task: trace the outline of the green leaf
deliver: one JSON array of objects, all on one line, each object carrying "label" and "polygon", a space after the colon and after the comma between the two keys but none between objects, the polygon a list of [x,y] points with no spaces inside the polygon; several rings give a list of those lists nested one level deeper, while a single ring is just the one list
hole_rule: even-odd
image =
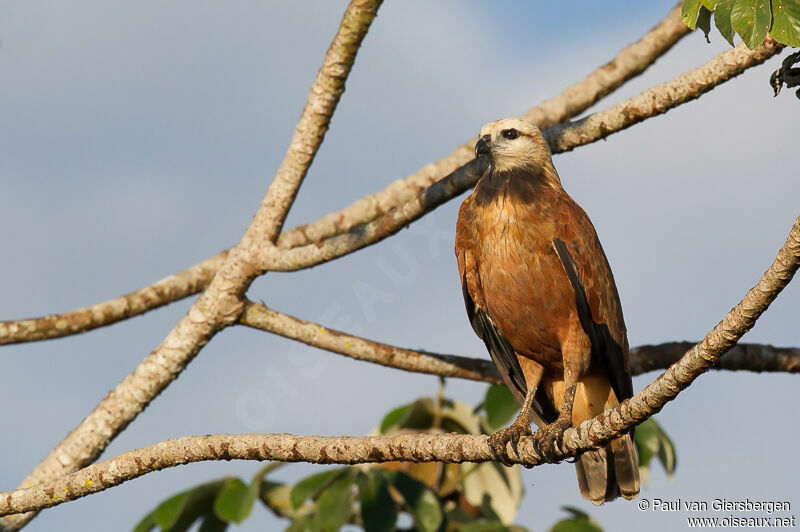
[{"label": "green leaf", "polygon": [[407,404],[394,409],[387,414],[382,421],[379,429],[382,434],[384,434],[391,428],[400,424],[402,420],[406,417],[412,408],[412,404]]},{"label": "green leaf", "polygon": [[721,35],[734,47],[734,37],[735,33],[731,23],[731,12],[733,4],[735,0],[718,0],[714,14],[714,22]]},{"label": "green leaf", "polygon": [[391,474],[390,479],[392,484],[402,496],[410,510],[417,528],[423,532],[436,532],[442,524],[444,517],[440,502],[432,490],[422,483],[407,474],[398,471]]},{"label": "green leaf", "polygon": [[293,505],[290,498],[292,489],[288,484],[273,482],[265,480],[261,482],[260,491],[260,496],[261,500],[272,512],[281,517],[293,518],[298,515],[298,511]]},{"label": "green leaf", "polygon": [[735,0],[732,7],[731,20],[733,27],[742,38],[746,45],[751,49],[755,49],[764,39],[769,31],[771,24],[772,18],[769,0]]},{"label": "green leaf", "polygon": [[710,43],[709,35],[711,28],[711,11],[706,8],[705,6],[701,6],[698,17],[696,23],[696,27],[703,32],[707,43]]},{"label": "green leaf", "polygon": [[510,391],[506,386],[498,385],[491,385],[487,390],[484,402],[484,406],[490,426],[495,430],[507,424],[518,410],[519,406]]},{"label": "green leaf", "polygon": [[155,519],[155,511],[152,511],[143,517],[134,527],[133,532],[149,532],[157,526]]},{"label": "green leaf", "polygon": [[316,499],[319,493],[344,472],[344,468],[338,468],[309,476],[299,482],[292,488],[291,495],[291,501],[294,508],[299,508],[307,499]]},{"label": "green leaf", "polygon": [[697,20],[701,5],[700,0],[684,0],[682,7],[681,20],[686,26],[693,30],[696,28]]},{"label": "green leaf", "polygon": [[332,482],[319,496],[317,508],[317,515],[323,531],[328,532],[338,532],[341,527],[349,521],[352,514],[352,487],[354,476],[352,473],[353,469],[348,469],[346,474],[341,475]]},{"label": "green leaf", "polygon": [[259,491],[247,485],[240,478],[229,478],[215,500],[214,507],[214,513],[223,521],[239,524],[245,520],[250,514]]},{"label": "green leaf", "polygon": [[717,0],[701,0],[701,2],[702,6],[706,8],[709,11],[714,11],[716,4],[718,3]]},{"label": "green leaf", "polygon": [[800,1],[796,0],[772,0],[771,4],[772,8],[772,13],[774,18],[770,34],[774,39],[781,43],[794,47],[800,47]]},{"label": "green leaf", "polygon": [[215,514],[211,513],[206,515],[201,524],[197,532],[222,532],[226,531],[229,525],[227,522],[220,520]]},{"label": "green leaf", "polygon": [[561,507],[572,516],[558,522],[551,528],[550,532],[604,532],[599,524],[595,521],[586,513],[576,508],[567,506]]},{"label": "green leaf", "polygon": [[676,456],[674,444],[666,433],[654,419],[650,418],[636,428],[635,435],[635,443],[639,452],[640,469],[642,473],[643,480],[646,481],[649,470],[649,464],[653,456],[658,456],[659,460],[670,478],[672,477],[676,468]]},{"label": "green leaf", "polygon": [[224,479],[202,484],[174,495],[161,503],[135,526],[134,532],[148,532],[157,526],[162,529],[176,532],[188,529],[198,518],[209,513],[213,513],[213,501],[225,483]]},{"label": "green leaf", "polygon": [[373,532],[392,532],[395,528],[397,517],[397,510],[396,505],[389,492],[386,478],[382,471],[375,469],[371,469],[364,473],[359,472],[357,478],[361,516],[364,529]]},{"label": "green leaf", "polygon": [[383,420],[380,427],[381,433],[386,433],[393,429],[401,429],[405,428],[418,429],[422,430],[431,428],[437,407],[433,399],[429,397],[423,397],[408,405],[402,406],[391,411]]},{"label": "green leaf", "polygon": [[162,530],[169,530],[178,521],[192,494],[192,490],[189,490],[175,495],[166,500],[157,507],[154,514],[155,521]]}]

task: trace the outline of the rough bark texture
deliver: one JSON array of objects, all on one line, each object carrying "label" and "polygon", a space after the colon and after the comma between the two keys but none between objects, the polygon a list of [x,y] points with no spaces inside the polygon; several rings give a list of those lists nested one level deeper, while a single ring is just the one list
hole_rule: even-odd
[{"label": "rough bark texture", "polygon": [[[541,103],[522,115],[543,130],[578,115],[631,79],[642,73],[683,37],[692,32],[680,21],[680,3],[665,18],[638,41],[621,50],[613,59],[555,97]],[[282,234],[279,240],[279,247],[290,248],[317,242],[335,235],[351,231],[355,227],[370,222],[420,195],[425,188],[469,162],[473,157],[476,137],[460,146],[447,156],[422,168],[413,174],[394,182],[385,189],[361,199],[347,207],[329,214],[309,224],[295,228]]]},{"label": "rough bark texture", "polygon": [[[374,437],[332,437],[250,434],[246,435],[220,435],[180,438],[129,452],[43,484],[0,494],[0,515],[37,510],[100,491],[151,471],[202,460],[227,460],[234,459],[296,461],[351,464],[364,462],[401,461],[480,462],[494,460],[485,435],[428,434]],[[792,278],[800,264],[800,216],[795,222],[785,243],[770,267],[758,282],[705,338],[647,387],[618,406],[565,432],[559,459],[565,459],[602,445],[656,413],[706,371],[748,331]],[[540,465],[544,461],[535,451],[532,437],[522,437],[515,452],[510,453],[510,461],[530,466]]]},{"label": "rough bark texture", "polygon": [[[496,384],[502,383],[494,365],[490,360],[415,350],[385,344],[332,329],[320,324],[299,319],[249,301],[240,321],[242,325],[272,333],[358,360],[369,362],[396,369],[440,376],[462,378]],[[800,372],[800,347],[778,347],[762,344],[739,343],[731,348],[711,369],[739,371],[794,373]],[[669,342],[664,344],[639,346],[631,350],[631,371],[634,376],[656,370],[664,370],[677,361],[695,344],[690,342]]]},{"label": "rough bark texture", "polygon": [[571,456],[609,441],[626,430],[660,411],[666,403],[672,400],[698,377],[705,372],[750,329],[795,274],[800,263],[800,216],[795,221],[787,239],[772,264],[758,282],[732,310],[697,344],[652,383],[628,400],[598,417],[581,423],[577,428],[568,430],[564,436],[565,456]]},{"label": "rough bark texture", "polygon": [[[73,311],[39,318],[0,322],[0,344],[26,342],[66,336],[109,325],[200,292],[208,286],[216,270],[225,258],[227,250],[182,272],[125,296]],[[641,39],[620,51],[614,58],[581,81],[569,87],[556,97],[545,101],[523,115],[543,129],[575,116],[612,92],[628,80],[642,73],[679,40],[690,32],[680,21],[680,8],[676,7],[667,16]],[[287,249],[316,242],[351,230],[355,227],[369,222],[404,204],[445,175],[472,160],[473,139],[461,146],[448,156],[427,166],[415,173],[392,184],[384,190],[361,199],[345,208],[322,217],[316,221],[281,233],[277,244],[280,249]],[[302,151],[302,145],[293,140],[289,150],[293,162],[286,162],[285,176],[302,161],[312,162]],[[324,131],[318,132],[316,144],[321,141]],[[294,137],[301,131],[299,124]],[[310,118],[303,123],[314,122]],[[299,147],[299,153],[292,148]]]},{"label": "rough bark texture", "polygon": [[[358,49],[380,5],[380,0],[352,0],[311,91],[285,158],[258,211],[239,244],[225,256],[217,256],[175,276],[118,299],[62,315],[0,324],[0,344],[36,340],[78,333],[134,315],[208,288],[160,345],[93,410],[20,485],[26,488],[0,494],[0,514],[19,514],[0,521],[0,530],[16,530],[35,514],[25,513],[88,494],[153,470],[203,459],[268,459],[350,463],[404,459],[416,461],[483,461],[492,459],[484,436],[431,435],[384,438],[327,438],[280,435],[212,436],[180,439],[135,451],[73,473],[97,459],[105,447],[178,375],[218,330],[241,320],[246,304],[244,293],[257,276],[267,270],[299,270],[349,253],[390,235],[473,185],[481,170],[472,160],[472,141],[445,158],[344,209],[277,238],[299,188],[325,134]],[[656,412],[710,366],[746,332],[796,271],[800,245],[800,218],[777,259],[756,287],[710,334],[647,388],[618,407],[565,433],[563,458],[598,446]],[[594,141],[688,101],[781,51],[781,46],[770,40],[752,52],[741,47],[725,52],[702,67],[579,122],[551,127],[545,132],[555,154]],[[313,324],[250,305],[245,316],[247,323],[351,356],[409,370],[478,379],[485,362],[447,355],[438,356],[396,348],[341,334],[312,333]],[[687,33],[674,12],[639,42],[623,50],[616,59],[557,97],[530,111],[526,116],[545,128],[576,115],[631,77],[637,75]],[[518,461],[531,465],[541,463],[528,437],[520,443]]]},{"label": "rough bark texture", "polygon": [[[770,39],[753,51],[742,45],[722,53],[705,64],[670,81],[651,88],[639,95],[574,123],[562,123],[543,131],[553,154],[568,151],[578,146],[595,142],[653,116],[660,115],[675,107],[694,99],[780,52],[784,46]],[[308,268],[353,252],[388,237],[450,199],[473,187],[482,173],[481,163],[473,158],[442,179],[417,191],[416,196],[366,224],[317,242],[291,248],[279,253],[271,249],[265,250],[263,262],[267,270],[290,271]]]},{"label": "rough bark texture", "polygon": [[357,360],[366,361],[406,371],[432,374],[445,377],[454,377],[487,382],[500,383],[499,376],[491,361],[453,355],[433,353],[396,347],[355,336],[325,327],[319,324],[302,320],[249,301],[240,321],[243,325],[273,333],[316,347],[344,355]]},{"label": "rough bark texture", "polygon": [[[207,289],[161,344],[127,377],[102,400],[98,405],[34,470],[20,485],[29,486],[68,474],[95,461],[110,442],[164,389],[173,381],[217,331],[237,321],[244,307],[244,293],[264,268],[256,259],[260,249],[274,242],[310,163],[325,132],[360,44],[377,12],[382,0],[352,0],[310,92],[307,103],[283,165],[266,194],[259,209],[238,245],[232,248]],[[0,521],[0,530],[14,530],[23,526],[35,515],[24,514]]]},{"label": "rough bark texture", "polygon": [[662,114],[677,106],[697,98],[721,84],[739,75],[747,69],[760,64],[782,51],[784,46],[768,37],[765,42],[754,50],[750,50],[743,44],[718,55],[702,66],[691,70],[666,83],[651,88],[639,95],[616,105],[602,112],[593,114],[579,121],[562,123],[545,131],[545,136],[553,153],[567,152],[575,148],[604,138],[648,118]]},{"label": "rough bark texture", "polygon": [[90,306],[63,313],[33,319],[0,322],[0,345],[51,339],[82,333],[100,327],[109,325],[147,312],[197,293],[205,289],[219,267],[223,264],[228,252],[224,251],[191,267],[126,295]]},{"label": "rough bark texture", "polygon": [[[738,343],[713,365],[711,369],[735,371],[766,372],[800,373],[800,348],[794,347],[775,347],[771,345],[761,344]],[[642,374],[651,371],[664,369],[681,358],[694,344],[689,342],[671,342],[657,345],[642,345],[631,350],[631,361],[633,374]]]}]

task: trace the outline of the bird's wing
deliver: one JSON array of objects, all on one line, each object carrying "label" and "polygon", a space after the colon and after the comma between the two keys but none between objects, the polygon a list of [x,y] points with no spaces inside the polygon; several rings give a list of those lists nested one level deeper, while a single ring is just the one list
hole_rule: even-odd
[{"label": "bird's wing", "polygon": [[473,252],[473,235],[470,205],[465,200],[459,215],[456,231],[456,253],[466,311],[471,324],[477,336],[483,340],[489,353],[503,380],[519,404],[523,404],[527,389],[525,378],[514,349],[500,332],[488,312],[478,278],[477,266]]},{"label": "bird's wing", "polygon": [[601,361],[605,367],[615,393],[619,401],[632,396],[632,387],[626,331],[619,297],[611,270],[594,228],[585,212],[571,198],[561,204],[554,247],[563,265],[575,292],[577,309],[582,327],[592,342],[593,358]]}]

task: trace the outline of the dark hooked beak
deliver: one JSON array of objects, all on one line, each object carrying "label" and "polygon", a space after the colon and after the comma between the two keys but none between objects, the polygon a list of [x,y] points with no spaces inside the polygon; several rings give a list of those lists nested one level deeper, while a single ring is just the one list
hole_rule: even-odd
[{"label": "dark hooked beak", "polygon": [[476,144],[475,149],[475,154],[476,158],[478,158],[485,155],[489,155],[490,153],[489,141],[490,137],[489,135],[485,135],[479,139]]}]

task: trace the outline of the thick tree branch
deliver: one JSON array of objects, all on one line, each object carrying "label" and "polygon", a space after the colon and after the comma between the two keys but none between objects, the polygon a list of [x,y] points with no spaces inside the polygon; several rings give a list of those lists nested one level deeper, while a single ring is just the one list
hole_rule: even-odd
[{"label": "thick tree branch", "polygon": [[697,344],[653,382],[631,398],[618,406],[593,419],[585,421],[575,428],[567,430],[564,436],[564,457],[572,456],[603,444],[660,411],[666,403],[672,400],[698,377],[704,373],[750,329],[783,289],[792,279],[800,264],[800,216],[795,221],[787,238],[773,262],[757,283],[731,311]]},{"label": "thick tree branch", "polygon": [[[403,348],[374,341],[329,328],[320,324],[303,320],[274,310],[259,304],[248,302],[239,323],[246,326],[272,333],[358,360],[369,362],[396,369],[445,377],[453,377],[492,383],[502,382],[493,363],[489,360]],[[761,372],[800,373],[800,348],[794,347],[781,348],[763,344],[737,343],[711,369]],[[664,344],[639,346],[631,349],[631,369],[633,376],[656,370],[664,370],[681,358],[694,344],[689,342],[669,342]]]},{"label": "thick tree branch", "polygon": [[666,83],[651,88],[638,96],[620,103],[602,112],[593,114],[576,122],[561,123],[545,131],[545,137],[554,153],[566,152],[583,145],[599,140],[649,118],[665,113],[673,108],[698,98],[715,87],[737,76],[749,68],[759,65],[783,50],[784,46],[769,38],[755,50],[750,50],[742,43],[738,46],[720,54],[700,67],[691,70]]},{"label": "thick tree branch", "polygon": [[[0,322],[0,345],[48,339],[81,333],[126,319],[200,292],[208,286],[216,270],[210,267],[223,263],[227,250],[177,274],[125,296],[69,312],[32,319]],[[613,59],[555,97],[541,103],[523,115],[543,129],[579,114],[630,79],[640,74],[690,31],[680,20],[680,7],[675,7],[669,15],[639,40],[620,51]],[[281,233],[278,242],[278,248],[285,249],[316,242],[351,230],[355,227],[371,221],[408,201],[443,176],[472,160],[473,139],[461,146],[449,155],[394,183],[382,191],[359,200],[345,208],[322,217],[316,221]],[[285,163],[287,169],[296,168],[295,164]]]},{"label": "thick tree branch", "polygon": [[[764,344],[738,343],[713,365],[711,369],[735,371],[800,373],[800,348],[794,347],[776,347]],[[657,345],[642,345],[631,350],[631,369],[634,376],[651,371],[665,369],[680,359],[694,344],[689,342],[670,342]]]},{"label": "thick tree branch", "polygon": [[305,321],[271,309],[263,305],[248,302],[240,320],[243,325],[273,333],[316,347],[344,355],[357,360],[367,361],[385,366],[412,372],[426,373],[446,377],[454,377],[487,382],[502,383],[491,361],[454,355],[431,353],[392,346],[345,333],[311,322]]},{"label": "thick tree branch", "polygon": [[[494,460],[485,435],[427,434],[373,437],[302,437],[285,434],[251,435],[220,435],[180,438],[132,451],[40,485],[0,494],[0,515],[38,510],[103,490],[149,472],[196,461],[242,459],[354,464],[367,462],[402,461],[480,462]],[[798,217],[776,258],[758,282],[705,338],[647,387],[621,405],[565,431],[561,460],[600,446],[656,413],[706,371],[748,331],[792,278],[800,264],[800,217]],[[532,437],[524,437],[510,454],[511,461],[531,466],[544,463],[535,450]]]},{"label": "thick tree branch", "polygon": [[[760,64],[783,49],[782,45],[770,39],[753,51],[742,45],[722,53],[705,64],[670,81],[651,88],[638,96],[574,123],[559,124],[543,131],[553,153],[569,151],[578,146],[595,142],[653,116],[658,116],[673,108],[696,98],[752,67]],[[419,191],[414,198],[370,222],[349,231],[318,242],[280,251],[273,248],[265,249],[262,258],[265,269],[279,271],[293,271],[311,267],[348,254],[385,239],[442,204],[472,187],[482,173],[482,162],[472,159],[442,179]]]},{"label": "thick tree branch", "polygon": [[198,461],[239,460],[273,460],[291,462],[333,463],[350,464],[398,460],[420,462],[482,462],[494,460],[487,443],[488,436],[482,435],[444,434],[416,434],[375,437],[340,437],[296,436],[288,434],[247,434],[229,435],[222,434],[171,439],[147,447],[130,451],[111,459],[98,462],[79,471],[33,487],[0,493],[0,516],[43,509],[99,492],[151,472]]},{"label": "thick tree branch", "polygon": [[[20,485],[27,486],[44,482],[72,472],[96,460],[111,440],[123,430],[150,402],[174,380],[209,340],[220,330],[236,321],[244,308],[243,295],[252,282],[263,270],[257,262],[258,250],[274,242],[310,163],[326,130],[361,42],[377,12],[382,0],[351,0],[310,93],[299,125],[279,173],[265,195],[261,205],[238,245],[232,248],[207,289],[161,344],[94,409],[34,470]],[[24,514],[0,521],[0,530],[20,529],[34,514]]]},{"label": "thick tree branch", "polygon": [[[522,115],[543,130],[578,115],[631,79],[643,72],[682,38],[692,32],[680,21],[680,2],[665,18],[638,41],[622,49],[613,59],[555,97],[544,101]],[[409,176],[398,180],[379,192],[365,197],[342,209],[328,214],[315,221],[282,233],[279,239],[279,247],[286,249],[317,242],[350,231],[356,227],[370,222],[418,196],[435,182],[466,164],[472,159],[476,139],[474,138],[460,146],[447,156],[422,168]]]},{"label": "thick tree branch", "polygon": [[200,292],[206,287],[227,256],[226,250],[187,269],[123,296],[90,306],[59,314],[24,320],[0,322],[0,345],[50,339],[77,334],[108,325],[139,315]]},{"label": "thick tree branch", "polygon": [[260,212],[264,217],[260,231],[271,242],[277,241],[287,214],[328,129],[331,117],[345,88],[345,83],[362,42],[383,0],[352,0],[316,79],[310,90],[307,102],[296,128],[288,150],[278,171],[264,198]]}]

